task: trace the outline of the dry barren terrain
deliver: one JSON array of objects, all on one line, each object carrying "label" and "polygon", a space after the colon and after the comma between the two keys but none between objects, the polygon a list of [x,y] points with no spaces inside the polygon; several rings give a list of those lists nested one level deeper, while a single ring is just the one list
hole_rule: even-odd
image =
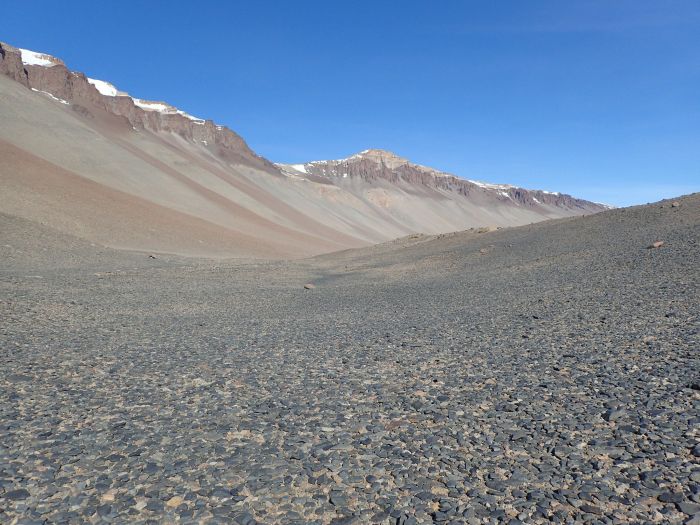
[{"label": "dry barren terrain", "polygon": [[489,232],[474,230],[439,236],[410,236],[387,244],[291,262],[201,260],[110,250],[15,217],[0,216],[0,523],[236,523],[240,524],[593,523],[700,523],[699,360],[700,195],[680,200]]}]

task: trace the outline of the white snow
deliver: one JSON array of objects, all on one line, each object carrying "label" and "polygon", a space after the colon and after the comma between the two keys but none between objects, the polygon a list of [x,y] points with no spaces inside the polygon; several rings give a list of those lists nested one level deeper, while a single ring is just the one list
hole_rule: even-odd
[{"label": "white snow", "polygon": [[541,204],[541,203],[537,198],[533,197],[532,196],[533,201],[537,203],[537,204]]},{"label": "white snow", "polygon": [[94,86],[102,95],[113,97],[117,96],[118,92],[117,88],[111,84],[107,82],[100,80],[88,78],[88,82]]},{"label": "white snow", "polygon": [[356,154],[352,155],[349,157],[342,159],[338,159],[333,162],[341,162],[357,158],[361,158],[365,155],[371,151],[372,150],[366,149]]},{"label": "white snow", "polygon": [[498,190],[509,189],[513,187],[512,185],[504,184],[495,184],[487,183],[479,181],[466,179],[467,181],[480,187],[487,189]]},{"label": "white snow", "polygon": [[554,192],[543,190],[542,189],[542,193],[553,195],[559,196],[561,194],[558,192]]},{"label": "white snow", "polygon": [[289,166],[296,170],[303,173],[307,173],[306,169],[304,164],[293,164]]},{"label": "white snow", "polygon": [[[276,164],[280,170],[283,175],[290,179],[294,180],[305,181],[306,179],[296,174],[303,172],[297,167],[304,165],[280,164]],[[303,173],[307,173],[304,170]]]},{"label": "white snow", "polygon": [[160,102],[154,102],[136,98],[131,98],[137,106],[147,111],[156,111],[165,114],[178,114],[191,120],[196,124],[204,125],[204,119],[198,118],[167,104]]},{"label": "white snow", "polygon": [[26,65],[35,65],[39,66],[50,67],[56,65],[55,58],[49,55],[44,54],[25,49],[20,49],[22,62]]},{"label": "white snow", "polygon": [[503,191],[498,191],[499,195],[506,197],[512,200],[512,198],[507,192]]},{"label": "white snow", "polygon": [[139,107],[146,110],[151,111],[157,111],[162,113],[171,112],[175,111],[169,111],[169,106],[161,103],[155,102],[151,102],[136,98],[133,98],[134,103]]},{"label": "white snow", "polygon": [[54,96],[54,95],[50,93],[45,91],[41,91],[31,87],[32,91],[33,91],[41,93],[48,96],[49,97],[54,100],[66,105],[67,105],[71,104],[67,101]]},{"label": "white snow", "polygon": [[[204,124],[204,119],[199,118],[191,115],[183,111],[177,109],[177,113],[191,120],[197,124]],[[222,128],[220,126],[216,128],[218,129]]]}]

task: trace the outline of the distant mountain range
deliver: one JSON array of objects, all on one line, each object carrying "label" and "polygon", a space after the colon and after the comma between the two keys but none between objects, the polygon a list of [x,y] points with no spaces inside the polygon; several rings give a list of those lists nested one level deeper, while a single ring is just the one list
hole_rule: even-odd
[{"label": "distant mountain range", "polygon": [[477,227],[503,227],[602,211],[606,206],[557,193],[468,180],[417,164],[384,150],[370,149],[340,160],[314,161],[303,164],[275,164],[253,152],[241,137],[227,127],[191,115],[164,102],[134,98],[109,83],[69,70],[59,58],[0,44],[0,212],[48,225],[57,230],[111,247],[199,256],[284,258],[305,256],[375,243],[415,233],[435,234]]}]

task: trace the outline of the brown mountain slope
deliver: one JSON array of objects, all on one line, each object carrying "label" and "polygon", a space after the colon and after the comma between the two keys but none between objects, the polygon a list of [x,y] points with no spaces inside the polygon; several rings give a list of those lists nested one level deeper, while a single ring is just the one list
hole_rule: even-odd
[{"label": "brown mountain slope", "polygon": [[275,165],[254,153],[240,137],[226,127],[192,116],[167,104],[133,98],[112,85],[69,70],[59,59],[0,44],[0,159],[0,212],[53,226],[57,230],[112,247],[189,255],[280,258],[305,256],[376,243],[418,232],[433,234],[481,226],[510,226],[599,211],[604,207],[562,195],[471,182],[411,163],[381,150],[369,150],[340,161],[327,161],[294,166]]}]

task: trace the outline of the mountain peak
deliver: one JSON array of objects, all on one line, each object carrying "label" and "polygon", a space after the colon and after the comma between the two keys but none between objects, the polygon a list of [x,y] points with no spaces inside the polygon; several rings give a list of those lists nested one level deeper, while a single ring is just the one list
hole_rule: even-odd
[{"label": "mountain peak", "polygon": [[366,149],[348,158],[348,160],[353,159],[358,159],[369,160],[378,163],[382,163],[391,168],[410,163],[408,159],[401,157],[390,151],[381,149]]},{"label": "mountain peak", "polygon": [[379,158],[401,158],[393,152],[387,150],[375,148],[369,148],[358,153],[353,157],[361,157],[372,158],[370,157]]}]

